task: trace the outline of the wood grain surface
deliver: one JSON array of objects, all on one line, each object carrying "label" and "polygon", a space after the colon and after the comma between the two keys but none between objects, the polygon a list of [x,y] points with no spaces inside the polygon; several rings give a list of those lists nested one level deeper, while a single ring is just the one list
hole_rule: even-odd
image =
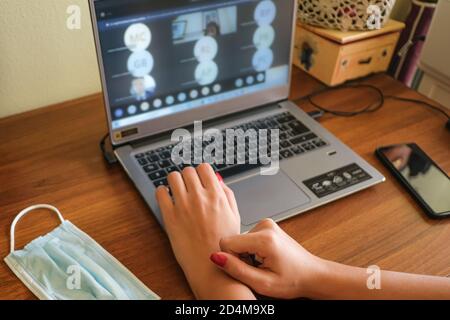
[{"label": "wood grain surface", "polygon": [[[119,166],[108,167],[101,156],[98,143],[107,130],[101,94],[87,97],[0,120],[0,257],[4,258],[9,252],[9,228],[14,217],[22,209],[32,204],[47,203],[57,206],[66,218],[91,236],[133,272],[141,280],[164,299],[189,299],[193,296],[185,279],[172,254],[168,240],[129,179]],[[444,129],[445,118],[435,112],[419,106],[388,100],[381,111],[352,118],[339,118],[327,116],[320,120],[323,125],[385,175],[387,182],[281,223],[282,228],[314,254],[343,263],[364,267],[375,264],[382,268],[400,271],[446,276],[450,275],[450,220],[434,221],[426,217],[418,206],[375,158],[374,151],[378,146],[404,142],[417,142],[446,172],[450,172],[450,133]],[[36,211],[19,222],[15,236],[18,249],[35,238],[48,232],[58,225],[57,217],[46,211]],[[330,107],[345,106],[345,110],[354,110],[374,100],[373,94],[366,90],[345,90],[338,93],[328,94],[315,101]],[[3,261],[0,261],[0,299],[35,299],[30,291],[16,278]],[[378,86],[388,95],[426,99],[385,75],[376,75],[361,81]],[[321,84],[294,67],[291,98],[296,99],[322,88]],[[299,105],[306,110],[313,110],[305,101]]]}]

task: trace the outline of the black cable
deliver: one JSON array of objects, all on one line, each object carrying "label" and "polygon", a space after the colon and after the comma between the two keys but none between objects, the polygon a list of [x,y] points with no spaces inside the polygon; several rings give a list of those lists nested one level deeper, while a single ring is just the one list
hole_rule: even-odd
[{"label": "black cable", "polygon": [[[448,113],[440,108],[422,100],[408,98],[404,98],[395,96],[385,96],[381,89],[375,86],[367,84],[346,84],[332,88],[328,88],[322,89],[307,96],[293,101],[297,103],[306,100],[313,106],[317,109],[321,111],[335,116],[344,117],[352,117],[367,113],[372,113],[381,109],[384,105],[386,100],[389,99],[417,104],[420,105],[425,106],[438,112],[444,115],[450,122],[450,117]],[[363,88],[370,89],[377,93],[378,97],[379,97],[378,101],[367,106],[360,110],[350,112],[333,110],[318,104],[313,99],[327,93],[334,92],[339,90],[348,89],[360,89]]]},{"label": "black cable", "polygon": [[450,115],[445,111],[440,108],[429,103],[425,101],[421,100],[406,98],[394,96],[385,96],[386,99],[390,99],[405,102],[414,103],[416,104],[425,106],[437,111],[442,114],[449,120],[450,120]]},{"label": "black cable", "polygon": [[[366,84],[346,84],[348,85],[343,85],[330,89],[328,88],[312,94],[304,98],[312,105],[317,109],[323,112],[342,117],[353,117],[362,114],[368,113],[372,113],[379,110],[384,106],[385,100],[383,92],[378,88],[374,86]],[[315,102],[313,99],[323,94],[337,91],[345,89],[361,89],[363,88],[370,89],[376,93],[379,99],[376,102],[372,103],[360,110],[354,111],[342,111],[332,110],[328,108],[322,106]]]},{"label": "black cable", "polygon": [[[325,88],[317,91],[307,96],[294,100],[294,103],[298,103],[302,101],[307,101],[317,109],[322,112],[341,117],[353,117],[361,114],[374,112],[382,108],[384,104],[385,100],[383,92],[378,88],[372,85],[366,84],[357,84],[350,83],[342,85],[332,88]],[[369,89],[373,91],[377,94],[378,98],[376,102],[372,103],[360,110],[351,112],[343,111],[332,110],[329,108],[320,105],[313,100],[315,98],[327,93],[334,92],[345,89],[360,89],[363,88]]]},{"label": "black cable", "polygon": [[308,112],[308,114],[311,118],[316,119],[320,119],[324,114],[324,112],[319,110],[317,111]]},{"label": "black cable", "polygon": [[105,135],[100,142],[100,148],[102,152],[104,158],[110,166],[111,165],[116,164],[118,161],[114,154],[113,153],[106,150],[106,142],[109,137],[109,133]]},{"label": "black cable", "polygon": [[100,144],[100,148],[103,154],[106,152],[105,145],[106,145],[106,141],[109,136],[109,133],[107,134],[101,139]]}]

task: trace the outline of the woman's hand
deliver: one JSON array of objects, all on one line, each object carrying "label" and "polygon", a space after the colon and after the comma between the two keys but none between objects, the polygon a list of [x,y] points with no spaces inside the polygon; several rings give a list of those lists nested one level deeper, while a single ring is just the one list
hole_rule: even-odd
[{"label": "woman's hand", "polygon": [[212,253],[220,250],[219,243],[220,239],[240,234],[240,217],[233,191],[221,181],[220,176],[216,176],[211,166],[207,164],[202,164],[196,168],[186,167],[181,174],[177,172],[171,173],[168,178],[169,185],[172,197],[166,187],[158,187],[156,194],[162,213],[165,226],[168,235],[176,258],[183,270],[197,298],[237,298],[244,299],[255,298],[248,288],[224,274],[210,263],[209,258]]},{"label": "woman's hand", "polygon": [[[221,252],[214,253],[211,259],[229,275],[247,285],[259,294],[270,297],[287,299],[311,296],[316,282],[320,282],[320,277],[325,266],[321,259],[311,254],[289,236],[272,220],[268,219],[258,224],[250,233],[243,235],[236,235],[223,238],[220,242]],[[262,264],[257,267],[248,264],[239,258],[243,256],[254,255]]]},{"label": "woman's hand", "polygon": [[[443,277],[426,276],[378,270],[378,274],[380,287],[376,290],[369,286],[373,272],[367,269],[348,266],[318,258],[307,251],[285,233],[271,220],[264,220],[253,229],[249,234],[228,237],[221,240],[220,244],[222,252],[215,253],[212,257],[213,262],[231,276],[245,284],[260,294],[271,297],[288,299],[293,298],[305,297],[317,299],[450,299],[450,279]],[[240,259],[243,255],[253,254],[263,263],[257,267],[251,266]]]}]

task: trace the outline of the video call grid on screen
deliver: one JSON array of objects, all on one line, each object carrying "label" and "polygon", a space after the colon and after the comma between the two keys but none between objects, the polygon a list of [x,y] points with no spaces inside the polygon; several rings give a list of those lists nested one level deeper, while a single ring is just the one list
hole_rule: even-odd
[{"label": "video call grid on screen", "polygon": [[96,11],[102,56],[112,120],[113,129],[241,96],[247,94],[288,84],[289,64],[292,25],[292,1],[275,0],[187,1],[157,1],[135,0],[127,1],[126,5],[120,0],[105,0],[96,2]]}]

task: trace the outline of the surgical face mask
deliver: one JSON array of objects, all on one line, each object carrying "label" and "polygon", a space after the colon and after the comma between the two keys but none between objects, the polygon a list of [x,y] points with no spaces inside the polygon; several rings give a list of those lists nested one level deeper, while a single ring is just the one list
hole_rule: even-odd
[{"label": "surgical face mask", "polygon": [[[13,222],[11,228],[11,234],[10,253],[4,260],[17,277],[40,299],[51,300],[155,300],[160,298],[150,290],[116,259],[91,238],[68,221],[64,219],[59,210],[52,206],[46,205],[38,205],[26,209],[19,213]],[[16,224],[23,216],[33,210],[45,208],[54,211],[61,221],[61,225],[47,235],[38,238],[26,245],[24,249],[16,251],[14,237]]]}]

